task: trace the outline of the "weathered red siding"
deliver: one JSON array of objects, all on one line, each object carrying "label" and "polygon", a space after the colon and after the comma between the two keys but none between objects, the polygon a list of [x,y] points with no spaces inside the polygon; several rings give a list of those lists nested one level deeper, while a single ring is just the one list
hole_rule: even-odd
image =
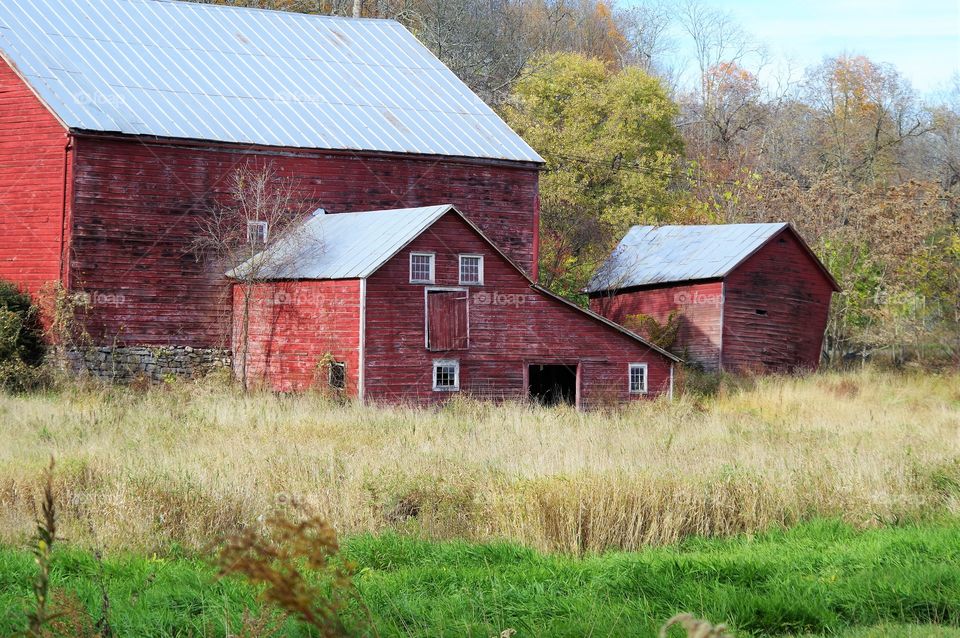
[{"label": "weathered red siding", "polygon": [[379,156],[344,153],[295,153],[287,149],[252,149],[162,144],[87,136],[78,140],[72,264],[76,287],[97,293],[98,298],[123,301],[95,306],[87,321],[87,330],[102,343],[219,346],[229,342],[229,290],[214,265],[199,265],[189,249],[198,215],[224,196],[226,180],[236,167],[248,161],[271,162],[280,173],[293,178],[299,198],[333,213],[453,202],[526,269],[532,268],[538,171],[536,167],[432,158]]},{"label": "weathered red siding", "polygon": [[632,315],[645,314],[662,323],[668,319],[671,312],[679,310],[681,314],[680,324],[672,350],[687,362],[698,364],[707,370],[718,370],[720,362],[723,300],[723,284],[719,281],[626,290],[598,295],[590,299],[590,307],[596,312],[622,325],[629,324],[628,317]]},{"label": "weathered red siding", "polygon": [[[723,339],[723,368],[729,371],[788,371],[817,368],[820,360],[822,344],[833,288],[831,283],[790,230],[774,238],[727,276],[726,281]],[[766,311],[765,315],[758,314],[757,310]]]},{"label": "weathered red siding", "polygon": [[318,377],[318,364],[327,353],[338,361],[346,363],[347,394],[356,396],[359,377],[360,311],[361,284],[359,280],[262,283],[253,286],[250,302],[248,340],[244,343],[244,285],[233,285],[234,307],[234,339],[233,346],[235,371],[241,374],[244,346],[248,344],[247,377],[251,384],[265,384],[279,391],[296,391],[308,389],[319,382],[319,387],[325,387],[327,379]]},{"label": "weathered red siding", "polygon": [[68,195],[70,160],[67,146],[69,139],[66,131],[25,84],[4,61],[0,59],[0,279],[9,281],[34,294],[45,284],[60,280],[62,246],[66,240],[63,221]]},{"label": "weathered red siding", "polygon": [[[627,364],[648,363],[650,397],[670,390],[670,360],[613,328],[531,288],[529,282],[453,213],[449,213],[369,278],[367,286],[365,369],[365,397],[374,401],[428,403],[449,398],[451,393],[432,391],[432,360],[452,357],[460,361],[461,393],[486,398],[517,398],[525,395],[525,368],[527,364],[580,364],[581,407],[620,402],[638,397],[628,393]],[[446,353],[430,352],[425,349],[425,285],[409,284],[409,251],[436,252],[436,286],[458,286],[458,255],[464,253],[485,255],[484,286],[469,286],[469,348]]]}]

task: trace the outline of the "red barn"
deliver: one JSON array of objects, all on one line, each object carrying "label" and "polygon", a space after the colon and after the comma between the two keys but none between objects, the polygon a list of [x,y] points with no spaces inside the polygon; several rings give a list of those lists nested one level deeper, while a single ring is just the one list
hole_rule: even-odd
[{"label": "red barn", "polygon": [[536,277],[540,157],[401,25],[390,20],[350,19],[180,2],[148,0],[34,0],[0,2],[0,276],[34,293],[58,281],[71,291],[88,293],[84,326],[97,349],[85,363],[103,375],[180,372],[229,356],[231,307],[228,284],[219,265],[198,261],[190,247],[201,218],[225,196],[230,175],[240,166],[270,164],[294,185],[296,198],[333,213],[451,202],[521,268]]},{"label": "red barn", "polygon": [[630,325],[632,316],[646,315],[663,324],[674,314],[680,324],[673,349],[688,361],[709,370],[749,372],[815,369],[819,363],[832,293],[839,290],[839,285],[791,225],[784,223],[687,226],[633,226],[587,287],[592,310],[618,323]]},{"label": "red barn", "polygon": [[[549,403],[568,403],[583,407],[614,404],[671,393],[675,357],[651,345],[616,324],[541,289],[472,222],[451,205],[333,215],[320,212],[305,223],[302,232],[268,248],[266,257],[254,257],[261,266],[255,283],[234,285],[234,350],[238,369],[245,370],[248,380],[286,391],[320,386],[372,401],[427,403],[443,400],[458,393],[495,400],[533,398]],[[232,273],[245,280],[250,271],[244,264]]]}]

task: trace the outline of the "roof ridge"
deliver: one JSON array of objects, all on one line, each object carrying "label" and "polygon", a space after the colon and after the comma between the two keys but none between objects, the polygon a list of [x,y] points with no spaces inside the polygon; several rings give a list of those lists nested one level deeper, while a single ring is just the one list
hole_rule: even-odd
[{"label": "roof ridge", "polygon": [[262,7],[252,7],[232,5],[216,4],[208,2],[201,2],[194,0],[107,0],[118,2],[138,2],[147,3],[152,2],[176,5],[191,5],[195,7],[202,7],[214,10],[233,10],[286,15],[305,16],[315,18],[354,21],[370,21],[401,23],[394,18],[385,18],[341,16],[329,14],[309,13]]}]

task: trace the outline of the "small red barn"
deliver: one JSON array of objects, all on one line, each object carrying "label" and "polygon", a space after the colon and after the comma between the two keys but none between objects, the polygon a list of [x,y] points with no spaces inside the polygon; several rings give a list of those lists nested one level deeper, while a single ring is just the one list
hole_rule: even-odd
[{"label": "small red barn", "polygon": [[[532,397],[548,403],[568,403],[586,407],[671,394],[674,357],[605,318],[573,305],[536,285],[479,228],[450,204],[430,207],[331,215],[320,212],[304,224],[303,232],[278,242],[255,260],[259,263],[258,282],[234,284],[234,367],[254,383],[264,383],[282,391],[328,386],[364,400],[424,404],[443,400],[458,393],[497,400]],[[242,280],[251,270],[244,264],[230,274]]]},{"label": "small red barn", "polygon": [[679,328],[673,351],[708,370],[745,371],[791,371],[818,367],[832,293],[840,289],[835,280],[792,226],[785,223],[684,226],[634,226],[587,286],[592,310],[620,324],[629,323],[631,316],[645,315],[663,323],[674,313],[679,313]]}]

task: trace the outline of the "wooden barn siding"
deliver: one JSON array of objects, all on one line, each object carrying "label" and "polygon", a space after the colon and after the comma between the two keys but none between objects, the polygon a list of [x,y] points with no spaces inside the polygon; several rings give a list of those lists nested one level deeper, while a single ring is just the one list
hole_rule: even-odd
[{"label": "wooden barn siding", "polygon": [[720,364],[723,284],[719,281],[682,285],[672,285],[653,288],[628,290],[610,294],[602,294],[591,298],[590,304],[593,311],[623,325],[629,315],[646,314],[661,322],[665,321],[673,310],[681,310],[682,317],[676,340],[671,350],[688,362],[697,364],[708,370],[717,370]]},{"label": "wooden barn siding", "polygon": [[61,256],[65,207],[66,187],[69,183],[70,162],[67,147],[69,139],[66,131],[27,86],[4,61],[0,59],[0,279],[12,282],[21,288],[35,294],[47,283],[58,281],[61,276]]},{"label": "wooden barn siding", "polygon": [[533,168],[434,159],[311,153],[291,154],[280,149],[254,154],[220,148],[187,147],[87,136],[77,144],[76,198],[72,263],[77,287],[98,292],[101,299],[123,301],[97,305],[87,319],[88,331],[100,342],[218,346],[229,342],[229,290],[215,267],[199,265],[189,248],[198,215],[214,201],[223,199],[229,174],[244,161],[270,162],[284,175],[294,178],[298,196],[314,207],[340,212],[444,203],[456,204],[526,268],[532,267],[535,206],[539,173]]},{"label": "wooden barn siding", "polygon": [[[249,350],[247,365],[248,381],[254,385],[262,384],[278,391],[302,391],[314,386],[317,379],[317,363],[328,352],[337,360],[346,363],[347,394],[357,396],[359,370],[360,282],[356,280],[261,283],[254,286],[250,304]],[[233,287],[234,305],[234,369],[240,374],[241,364],[244,289],[240,284]],[[325,387],[326,379],[321,377],[319,387]]]},{"label": "wooden barn siding", "polygon": [[[669,389],[670,361],[614,329],[530,288],[529,283],[451,212],[368,279],[366,312],[365,387],[368,401],[427,403],[448,399],[452,393],[432,391],[432,360],[455,357],[461,361],[461,393],[491,399],[519,398],[525,395],[524,369],[525,363],[581,363],[581,405],[586,407],[635,399],[627,390],[627,364],[633,362],[648,362],[650,398]],[[469,287],[469,349],[448,352],[426,352],[424,330],[424,285],[409,285],[409,251],[436,252],[436,286],[458,286],[458,253],[484,254],[485,258],[485,285]]]},{"label": "wooden barn siding", "polygon": [[[783,232],[727,276],[724,318],[723,366],[726,371],[791,371],[797,369],[815,369],[819,364],[833,287],[791,232]],[[765,317],[755,313],[758,308],[768,311]]]}]

